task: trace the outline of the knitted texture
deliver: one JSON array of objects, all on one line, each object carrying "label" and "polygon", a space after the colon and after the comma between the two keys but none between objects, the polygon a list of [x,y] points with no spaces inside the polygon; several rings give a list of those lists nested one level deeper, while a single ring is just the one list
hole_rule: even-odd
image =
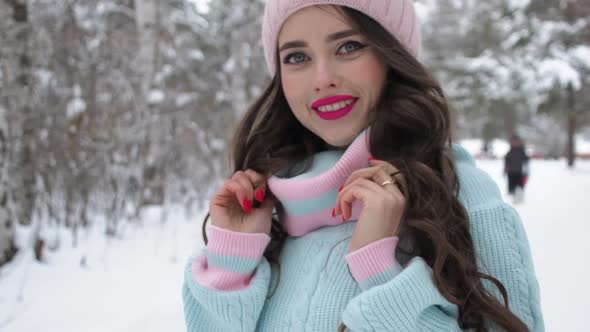
[{"label": "knitted texture", "polygon": [[346,261],[350,269],[352,275],[363,291],[379,285],[383,284],[392,279],[401,272],[402,268],[395,258],[395,253],[399,239],[396,237],[389,237],[374,242],[351,253],[346,256]]},{"label": "knitted texture", "polygon": [[[262,257],[264,248],[269,244],[269,238],[264,234],[252,234],[225,230],[214,226],[208,225],[210,239],[205,254],[197,257],[194,261],[192,270],[195,281],[205,287],[222,291],[240,290],[247,287],[254,271]],[[363,290],[385,283],[399,273],[402,268],[395,258],[395,252],[399,239],[395,237],[388,237],[365,246],[347,255],[346,259],[352,275]]]},{"label": "knitted texture", "polygon": [[[443,297],[434,284],[431,268],[418,256],[396,269],[396,261],[402,262],[399,253],[395,253],[396,260],[383,254],[388,251],[393,255],[396,238],[387,238],[348,254],[348,249],[357,221],[332,226],[318,228],[300,237],[287,237],[280,258],[280,277],[263,256],[246,281],[234,290],[218,290],[199,282],[200,274],[207,274],[210,270],[201,268],[200,262],[208,263],[207,249],[189,260],[185,272],[185,280],[182,291],[187,331],[335,331],[342,321],[353,331],[458,331],[458,308]],[[501,200],[500,192],[488,175],[476,168],[473,159],[462,149],[455,146],[454,150],[461,187],[460,199],[467,209],[480,269],[499,279],[507,290],[511,310],[524,321],[531,331],[544,331],[539,295],[539,288],[535,275],[528,243],[521,221],[515,211]],[[361,272],[351,263],[360,256],[367,257]],[[227,248],[225,252],[235,252],[228,242],[220,241],[216,246]],[[235,260],[230,260],[225,269],[234,270]],[[499,294],[492,285],[486,284],[495,295]],[[362,284],[369,279],[370,284]]]},{"label": "knitted texture", "polygon": [[[286,231],[292,236],[301,236],[320,227],[341,224],[342,220],[340,216],[333,217],[331,213],[335,205],[339,187],[344,183],[353,171],[369,166],[370,154],[368,144],[368,128],[358,135],[345,151],[328,151],[317,154],[312,161],[312,169],[302,174],[289,174],[285,177],[271,176],[268,180],[268,188],[281,203],[283,208],[281,217]],[[357,200],[353,205],[351,220],[357,220],[363,205]]]},{"label": "knitted texture", "polygon": [[285,21],[294,13],[306,7],[317,5],[333,5],[349,7],[361,12],[370,17],[380,24],[396,38],[414,57],[418,58],[421,53],[421,39],[419,23],[412,0],[287,0],[267,0],[264,13],[262,28],[262,37],[266,63],[269,72],[273,77],[275,73],[276,52],[278,47],[278,36]]},{"label": "knitted texture", "polygon": [[193,268],[195,280],[205,287],[220,290],[238,290],[247,287],[253,272],[258,265],[263,255],[265,249],[270,241],[270,237],[265,234],[256,233],[256,234],[232,232],[212,225],[207,225],[209,242],[207,246],[206,256],[204,255],[195,260]]}]

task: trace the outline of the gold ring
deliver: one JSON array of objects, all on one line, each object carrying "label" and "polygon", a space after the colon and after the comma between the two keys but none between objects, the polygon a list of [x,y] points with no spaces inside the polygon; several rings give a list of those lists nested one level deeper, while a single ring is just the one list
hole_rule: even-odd
[{"label": "gold ring", "polygon": [[387,180],[385,181],[380,185],[383,186],[384,186],[388,184],[395,184],[395,181],[391,180]]}]

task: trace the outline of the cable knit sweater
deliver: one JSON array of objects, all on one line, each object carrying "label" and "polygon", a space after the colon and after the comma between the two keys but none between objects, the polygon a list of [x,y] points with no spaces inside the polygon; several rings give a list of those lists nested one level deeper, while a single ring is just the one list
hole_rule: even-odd
[{"label": "cable knit sweater", "polygon": [[[182,291],[187,331],[336,331],[341,322],[354,331],[458,331],[458,308],[443,297],[434,285],[431,268],[420,257],[408,258],[396,252],[396,247],[404,242],[396,237],[385,238],[348,254],[349,244],[357,219],[343,224],[330,215],[338,188],[354,170],[368,165],[368,148],[364,132],[344,151],[330,151],[315,155],[311,168],[302,174],[297,174],[297,164],[280,176],[269,179],[269,188],[282,203],[281,218],[289,234],[280,257],[281,268],[280,281],[262,254],[271,239],[265,234],[246,234],[229,231],[211,225],[207,226],[209,242],[206,248],[190,258],[185,271],[185,280]],[[498,188],[486,174],[477,168],[471,156],[462,148],[455,146],[454,150],[461,186],[460,199],[468,211],[480,269],[498,278],[508,290],[511,310],[519,316],[532,331],[544,331],[539,294],[527,238],[517,213],[502,201]],[[357,217],[361,207],[357,205],[354,210]]]}]

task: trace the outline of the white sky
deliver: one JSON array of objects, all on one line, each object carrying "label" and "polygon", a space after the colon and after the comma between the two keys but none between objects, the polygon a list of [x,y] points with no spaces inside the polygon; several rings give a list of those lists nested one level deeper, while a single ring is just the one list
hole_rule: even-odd
[{"label": "white sky", "polygon": [[210,0],[188,0],[191,2],[195,3],[199,11],[203,12],[207,12],[208,10],[208,2],[209,4]]}]

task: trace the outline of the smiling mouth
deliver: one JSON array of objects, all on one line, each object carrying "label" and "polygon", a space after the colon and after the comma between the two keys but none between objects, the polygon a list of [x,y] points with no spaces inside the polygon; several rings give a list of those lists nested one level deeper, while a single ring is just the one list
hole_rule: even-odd
[{"label": "smiling mouth", "polygon": [[353,98],[347,100],[317,107],[312,107],[316,113],[321,119],[326,120],[336,120],[341,118],[347,115],[352,111],[358,100],[358,98]]},{"label": "smiling mouth", "polygon": [[350,99],[348,100],[331,104],[318,107],[314,107],[314,110],[322,112],[334,112],[339,111],[343,109],[356,101],[356,99]]},{"label": "smiling mouth", "polygon": [[320,112],[336,112],[341,110],[345,108],[359,99],[357,98],[352,98],[347,100],[333,103],[331,104],[324,105],[317,107],[313,107],[312,105],[312,109],[313,109]]}]

